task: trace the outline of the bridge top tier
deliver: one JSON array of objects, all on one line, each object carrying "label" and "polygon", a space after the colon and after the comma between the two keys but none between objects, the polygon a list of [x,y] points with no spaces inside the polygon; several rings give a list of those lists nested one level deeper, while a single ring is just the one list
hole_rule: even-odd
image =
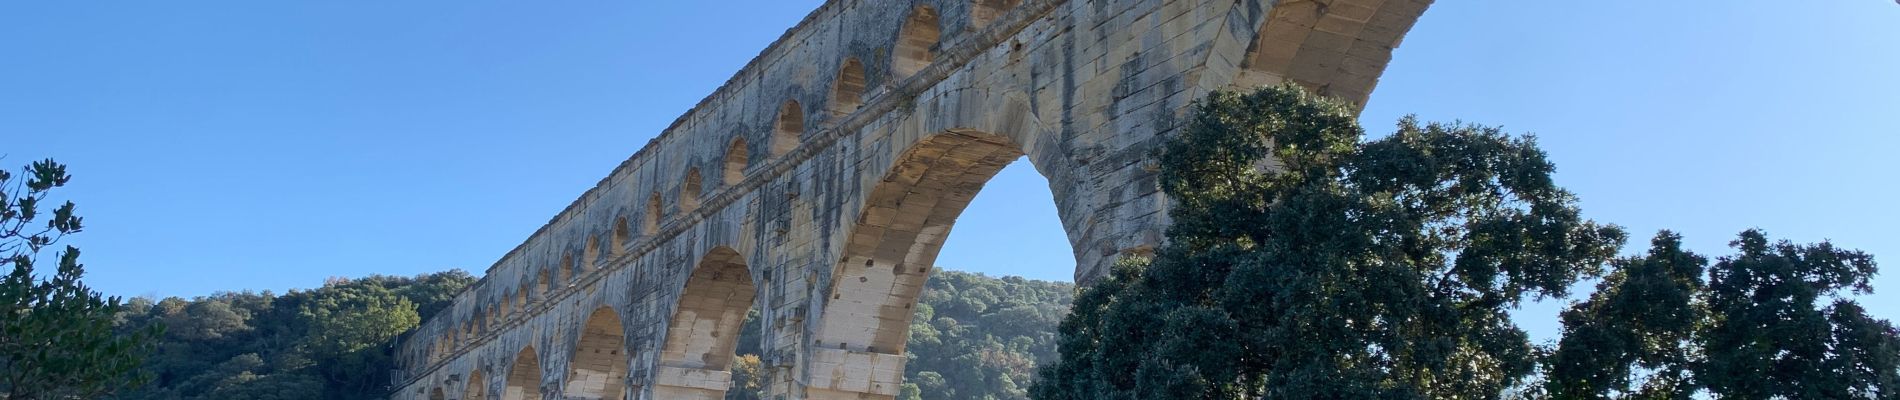
[{"label": "bridge top tier", "polygon": [[802,141],[819,132],[849,128],[853,115],[895,92],[915,93],[948,72],[956,61],[1009,35],[1063,0],[1010,0],[940,0],[896,1],[828,0],[769,45],[710,95],[706,96],[536,231],[486,269],[483,278],[456,296],[452,306],[428,321],[417,331],[451,333],[428,343],[405,342],[402,358],[426,362],[435,354],[487,332],[541,300],[561,296],[567,287],[623,257],[635,257],[744,190],[781,174],[815,150],[801,147]]},{"label": "bridge top tier", "polygon": [[[1079,235],[1119,235],[1163,226],[1151,172],[1132,171],[1164,128],[1151,120],[1178,111],[1209,88],[1291,82],[1363,105],[1399,41],[1431,0],[828,0],[786,32],[738,72],[486,270],[483,278],[402,341],[397,351],[407,379],[420,379],[466,349],[480,346],[566,299],[596,298],[597,283],[707,223],[753,224],[720,214],[741,201],[780,202],[787,194],[776,188],[805,162],[882,176],[906,149],[865,148],[876,139],[842,140],[851,132],[971,128],[891,117],[903,113],[990,113],[1040,121],[1044,136],[994,139],[1009,149],[982,156],[999,159],[1028,153],[1051,183],[1058,200],[1072,245]],[[1007,82],[1001,91],[1030,92],[1022,102],[983,109],[917,105],[967,95],[976,80]],[[825,216],[854,220],[874,193],[851,187],[852,194],[828,199],[849,210]],[[1078,263],[1091,264],[1128,248],[1125,243],[1075,245]],[[739,250],[754,266],[790,264],[784,256]],[[935,248],[895,246],[896,250],[935,257]],[[851,148],[861,159],[821,154],[833,148]],[[694,255],[666,254],[666,265],[687,264]],[[827,220],[800,224],[828,229],[852,222]],[[799,261],[829,268],[839,255],[814,251],[832,259]],[[807,290],[823,292],[826,283],[807,282]],[[939,143],[945,153],[963,151],[955,145]],[[994,137],[972,134],[973,141],[993,141]],[[774,219],[792,213],[776,208]],[[763,200],[762,190],[780,200]]]}]

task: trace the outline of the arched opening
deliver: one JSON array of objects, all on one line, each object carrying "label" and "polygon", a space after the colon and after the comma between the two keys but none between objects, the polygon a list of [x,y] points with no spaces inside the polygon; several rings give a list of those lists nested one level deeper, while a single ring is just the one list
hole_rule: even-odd
[{"label": "arched opening", "polygon": [[[507,321],[506,320],[513,315],[515,301],[513,293],[506,293],[500,297],[501,303],[499,313],[497,316],[498,323]],[[504,288],[497,290],[506,290]]]},{"label": "arched opening", "polygon": [[613,243],[611,253],[617,257],[624,254],[630,238],[630,225],[625,216],[623,216],[617,218],[613,230]]},{"label": "arched opening", "polygon": [[551,278],[547,269],[543,269],[538,276],[536,293],[540,293],[543,299],[550,297],[553,288]]},{"label": "arched opening", "polygon": [[1380,2],[1374,5],[1350,4],[1345,5],[1322,2],[1281,2],[1271,8],[1243,58],[1241,71],[1233,84],[1244,87],[1278,84],[1289,79],[1319,94],[1339,98],[1363,107],[1391,58],[1393,51],[1431,2]]},{"label": "arched opening", "polygon": [[797,147],[800,138],[804,130],[804,122],[803,109],[796,100],[788,100],[780,109],[775,124],[774,134],[772,138],[771,148],[773,156],[781,156],[788,153]]},{"label": "arched opening", "polygon": [[866,88],[864,68],[856,58],[846,58],[840,68],[838,77],[834,82],[829,101],[829,109],[834,116],[841,117],[857,110],[863,105],[863,94]]},{"label": "arched opening", "polygon": [[431,390],[429,397],[432,400],[446,400],[446,395],[441,387],[436,387]]},{"label": "arched opening", "polygon": [[642,233],[649,236],[656,234],[661,216],[661,198],[658,192],[654,192],[650,197],[647,203],[646,214],[643,223]]},{"label": "arched opening", "polygon": [[569,281],[576,280],[580,277],[580,274],[575,272],[573,258],[571,254],[563,256],[558,269],[562,274],[566,274]]},{"label": "arched opening", "polygon": [[488,400],[488,390],[487,383],[483,374],[479,369],[470,372],[466,382],[461,400]]},{"label": "arched opening", "polygon": [[582,261],[577,272],[583,274],[596,268],[598,260],[598,244],[597,238],[590,236],[586,242],[584,247]]},{"label": "arched opening", "polygon": [[696,210],[699,203],[701,193],[703,188],[701,184],[701,176],[697,168],[689,168],[687,173],[681,185],[678,203],[682,214],[690,213]]},{"label": "arched opening", "polygon": [[901,28],[893,53],[893,71],[897,78],[906,78],[915,74],[933,62],[941,31],[938,14],[933,8],[919,5],[913,10]]},{"label": "arched opening", "polygon": [[722,172],[723,176],[723,184],[728,186],[735,185],[744,179],[744,175],[748,165],[748,154],[745,140],[741,137],[733,140],[726,153]]},{"label": "arched opening", "polygon": [[621,399],[625,390],[625,383],[628,372],[628,353],[624,346],[624,334],[621,320],[616,312],[608,307],[599,307],[587,318],[573,356],[569,359],[570,365],[565,392],[565,399]]},{"label": "arched opening", "polygon": [[660,355],[659,370],[655,372],[655,397],[664,399],[687,398],[720,399],[732,384],[729,371],[745,319],[753,304],[755,289],[749,270],[739,254],[729,248],[719,246],[704,256],[689,276],[666,334],[666,341]]},{"label": "arched opening", "polygon": [[524,279],[519,289],[521,302],[521,309],[525,312],[530,304],[537,304],[546,297],[545,291],[535,291],[533,285],[532,279]]},{"label": "arched opening", "polygon": [[973,28],[982,28],[994,21],[999,17],[1020,4],[1022,0],[974,0],[972,4],[971,13],[971,20]]},{"label": "arched opening", "polygon": [[[854,374],[846,370],[862,363],[902,366],[914,307],[944,242],[961,212],[994,175],[1024,154],[1008,138],[980,132],[953,130],[926,138],[903,153],[870,191],[834,271],[814,344],[814,359],[861,360],[856,362],[820,365],[808,371],[815,398],[893,398],[902,382],[903,368],[881,369],[869,374]],[[862,378],[842,380],[821,377],[854,375]]]},{"label": "arched opening", "polygon": [[501,400],[541,400],[541,371],[538,358],[533,347],[529,346],[519,352],[511,366],[502,395]]}]

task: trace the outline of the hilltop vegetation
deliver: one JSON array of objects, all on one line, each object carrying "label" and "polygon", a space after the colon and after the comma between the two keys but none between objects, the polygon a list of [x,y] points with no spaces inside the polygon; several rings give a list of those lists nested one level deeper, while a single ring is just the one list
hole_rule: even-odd
[{"label": "hilltop vegetation", "polygon": [[[928,280],[912,320],[906,352],[908,360],[900,400],[1028,400],[1028,390],[1037,365],[1053,361],[1057,357],[1055,327],[1068,310],[1075,289],[1071,283],[1030,280],[1014,276],[998,278],[972,273],[938,269]],[[749,318],[738,351],[741,360],[734,366],[735,386],[727,395],[728,400],[764,399],[760,393],[763,377],[758,376],[757,318]]]},{"label": "hilltop vegetation", "polygon": [[155,352],[147,359],[146,370],[153,374],[151,384],[122,393],[116,398],[161,400],[188,399],[378,399],[387,395],[388,372],[394,366],[388,347],[393,339],[447,306],[452,297],[476,280],[464,271],[456,270],[413,277],[372,276],[360,279],[332,279],[321,288],[276,295],[269,292],[229,292],[188,300],[174,297],[161,300],[133,299],[119,316],[123,330],[160,324],[167,327]]},{"label": "hilltop vegetation", "polygon": [[[465,272],[456,270],[413,277],[372,276],[360,279],[333,279],[320,288],[286,293],[227,292],[198,298],[132,299],[118,315],[118,326],[125,331],[163,324],[167,328],[145,366],[152,379],[149,384],[120,394],[116,398],[144,400],[231,399],[374,399],[386,396],[387,372],[395,366],[387,348],[391,340],[443,309],[457,292],[476,281]],[[1024,399],[1036,365],[1056,357],[1054,326],[1066,312],[1074,290],[1072,284],[942,270],[930,279],[918,307],[907,352],[910,360],[903,400]],[[747,324],[736,369],[741,374],[728,398],[756,400],[762,378],[757,376],[759,327],[754,319]]]}]

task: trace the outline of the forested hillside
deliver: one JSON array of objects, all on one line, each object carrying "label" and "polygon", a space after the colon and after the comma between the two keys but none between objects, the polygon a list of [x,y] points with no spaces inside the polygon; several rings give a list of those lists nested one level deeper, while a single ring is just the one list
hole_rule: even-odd
[{"label": "forested hillside", "polygon": [[149,384],[117,395],[122,399],[372,399],[384,397],[392,362],[386,345],[447,305],[451,298],[476,279],[461,270],[454,270],[415,277],[372,276],[360,279],[332,279],[319,289],[295,291],[286,294],[231,292],[193,299],[167,298],[156,302],[143,298],[133,299],[121,314],[120,329],[133,329],[157,323],[166,327],[157,349],[147,360],[147,369],[155,375]]},{"label": "forested hillside", "polygon": [[[906,349],[908,360],[901,400],[997,400],[1028,399],[1027,391],[1036,366],[1057,359],[1055,326],[1066,315],[1074,293],[1071,283],[1030,280],[1014,276],[998,278],[978,274],[941,269],[929,279],[915,312]],[[740,347],[741,362],[735,363],[735,388],[728,392],[728,400],[749,400],[767,398],[757,393],[762,383],[757,375],[757,321],[749,318]]]},{"label": "forested hillside", "polygon": [[[444,307],[454,295],[476,279],[457,270],[410,278],[379,276],[357,279],[333,279],[320,288],[284,294],[233,292],[192,299],[133,299],[120,315],[120,329],[135,329],[157,323],[167,327],[156,352],[146,362],[154,377],[150,384],[118,395],[122,399],[377,399],[386,395],[387,373],[393,366],[386,345]],[[1071,284],[941,270],[931,278],[919,304],[907,351],[910,361],[902,399],[1024,399],[1035,365],[1056,358],[1054,326],[1065,314],[1074,290]],[[756,349],[758,325],[748,320],[735,387],[729,399],[758,398]]]}]

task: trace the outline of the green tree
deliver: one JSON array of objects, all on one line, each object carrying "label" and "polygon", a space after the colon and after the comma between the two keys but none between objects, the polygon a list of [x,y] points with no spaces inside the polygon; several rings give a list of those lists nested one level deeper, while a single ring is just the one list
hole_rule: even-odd
[{"label": "green tree", "polygon": [[1624,240],[1622,230],[1581,219],[1573,196],[1552,183],[1553,166],[1530,138],[1513,138],[1493,128],[1459,124],[1422,124],[1406,117],[1391,136],[1365,142],[1351,110],[1337,102],[1314,98],[1291,86],[1244,93],[1218,92],[1198,102],[1184,129],[1160,154],[1160,184],[1173,203],[1167,241],[1151,260],[1133,260],[1117,265],[1107,280],[1085,290],[1061,328],[1061,362],[1045,368],[1033,397],[1046,400],[1115,399],[1496,398],[1534,371],[1536,354],[1525,333],[1512,323],[1506,311],[1530,296],[1561,296],[1580,277],[1598,273]]},{"label": "green tree", "polygon": [[104,297],[81,282],[84,271],[78,248],[67,246],[54,254],[57,259],[54,273],[43,279],[33,271],[38,254],[64,237],[82,231],[82,221],[70,200],[53,209],[49,216],[39,208],[53,189],[64,186],[70,179],[63,165],[50,160],[35,162],[25,169],[23,179],[0,169],[0,255],[0,268],[11,267],[11,272],[0,280],[0,399],[91,399],[142,383],[146,378],[138,369],[157,331],[156,327],[123,333],[115,328],[122,305],[119,297]]},{"label": "green tree", "polygon": [[1560,315],[1564,331],[1556,349],[1547,360],[1544,388],[1550,397],[1563,399],[1624,397],[1656,399],[1686,399],[1694,393],[1695,387],[1689,376],[1696,330],[1706,323],[1707,314],[1701,299],[1706,287],[1702,279],[1708,259],[1682,249],[1680,235],[1665,231],[1656,235],[1646,256],[1618,260],[1613,271],[1602,281],[1589,299],[1573,305]]},{"label": "green tree", "polygon": [[762,367],[761,359],[755,354],[745,354],[735,357],[731,367],[733,387],[729,389],[724,399],[731,400],[758,400],[767,398],[764,394],[769,383]]},{"label": "green tree", "polygon": [[271,293],[229,292],[191,299],[170,298],[154,302],[139,298],[118,318],[127,329],[162,322],[190,329],[170,329],[146,368],[157,373],[153,384],[115,397],[125,399],[371,399],[387,397],[386,372],[394,367],[389,344],[433,313],[446,308],[456,294],[476,280],[461,270],[408,277],[374,276],[356,279],[333,279],[315,290],[296,290],[280,296]]},{"label": "green tree", "polygon": [[[1771,243],[1762,232],[1750,229],[1730,244],[1741,253],[1722,259],[1711,269],[1708,300],[1711,317],[1709,329],[1701,341],[1708,358],[1696,374],[1712,394],[1733,398],[1860,398],[1877,393],[1895,399],[1895,361],[1893,328],[1884,321],[1869,319],[1852,299],[1836,298],[1832,307],[1820,308],[1819,303],[1844,291],[1871,293],[1868,281],[1877,271],[1871,256],[1861,252],[1838,249],[1825,242],[1815,245],[1797,245],[1784,241]],[[1889,349],[1885,353],[1863,357],[1858,352],[1840,351],[1844,342],[1871,336],[1875,343],[1861,343],[1855,350]],[[1829,319],[1841,320],[1846,325],[1836,326]]]},{"label": "green tree", "polygon": [[[1038,365],[1054,361],[1056,353],[1054,328],[1074,296],[1073,284],[1030,280],[1017,277],[997,278],[971,273],[935,268],[916,304],[906,348],[905,382],[896,398],[902,400],[1027,400],[1027,387]],[[760,393],[767,377],[753,366],[761,329],[756,311],[751,313],[739,339],[739,361],[734,364],[734,386],[726,393],[729,400],[769,398]]]},{"label": "green tree", "polygon": [[1740,253],[1722,258],[1710,268],[1706,259],[1680,249],[1680,238],[1668,232],[1659,234],[1646,258],[1622,260],[1589,301],[1576,304],[1564,313],[1565,334],[1548,361],[1545,388],[1551,398],[1690,398],[1704,394],[1724,398],[1795,398],[1900,399],[1900,333],[1887,321],[1872,318],[1848,295],[1871,293],[1869,281],[1878,269],[1870,254],[1836,248],[1829,242],[1802,246],[1785,241],[1773,242],[1760,230],[1748,230],[1730,244]]},{"label": "green tree", "polygon": [[[393,362],[390,354],[380,347],[389,344],[398,336],[417,327],[421,320],[414,302],[381,285],[347,284],[331,284],[310,294],[309,299],[300,303],[299,318],[309,332],[300,345],[303,354],[316,364],[315,372],[331,387],[339,389],[344,393],[372,393],[384,385],[388,368]],[[331,398],[364,398],[358,396],[346,395]]]}]

